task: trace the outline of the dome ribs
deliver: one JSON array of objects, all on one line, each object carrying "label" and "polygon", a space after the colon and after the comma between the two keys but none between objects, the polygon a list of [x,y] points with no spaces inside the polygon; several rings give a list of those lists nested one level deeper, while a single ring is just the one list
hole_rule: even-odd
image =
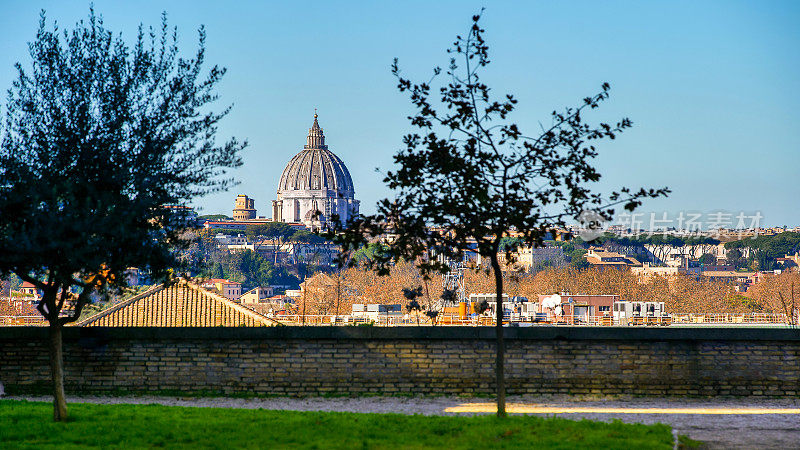
[{"label": "dome ribs", "polygon": [[327,149],[305,149],[290,160],[283,172],[280,179],[278,193],[294,190],[324,190],[347,196],[354,194],[353,183],[348,169],[337,156]]},{"label": "dome ribs", "polygon": [[283,171],[278,184],[277,199],[273,204],[273,208],[281,208],[278,213],[273,209],[273,216],[283,220],[312,222],[308,215],[309,211],[318,208],[323,215],[323,222],[333,214],[339,214],[341,219],[347,221],[358,212],[359,201],[354,198],[355,191],[351,176],[344,162],[325,145],[324,135],[315,114],[314,122],[309,131],[306,144],[301,151],[292,157]]}]

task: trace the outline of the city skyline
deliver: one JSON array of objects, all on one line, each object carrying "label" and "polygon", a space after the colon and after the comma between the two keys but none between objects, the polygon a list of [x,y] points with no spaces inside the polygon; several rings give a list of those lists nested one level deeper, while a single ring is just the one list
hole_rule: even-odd
[{"label": "city skyline", "polygon": [[[610,122],[628,115],[635,125],[614,142],[603,143],[598,163],[606,186],[670,186],[671,197],[646,202],[640,211],[761,213],[763,226],[800,225],[800,211],[797,207],[800,137],[792,127],[798,117],[793,107],[800,98],[800,62],[795,54],[800,35],[794,24],[800,16],[800,6],[787,2],[771,4],[769,10],[752,3],[709,2],[699,6],[688,3],[663,5],[585,4],[575,9],[540,3],[522,5],[490,4],[484,16],[493,64],[486,78],[496,94],[513,93],[521,102],[513,118],[525,130],[536,130],[554,109],[575,105],[606,81],[612,84],[611,99],[591,118]],[[244,166],[232,174],[242,183],[228,191],[197,200],[202,213],[230,213],[235,195],[244,193],[255,199],[259,215],[268,216],[282,169],[302,147],[316,107],[331,150],[348,165],[363,212],[373,213],[375,201],[388,193],[375,169],[390,170],[392,157],[409,127],[405,117],[412,110],[405,97],[397,91],[388,66],[396,55],[405,74],[417,80],[428,80],[433,66],[446,64],[445,48],[457,34],[465,33],[470,16],[481,9],[480,2],[397,5],[362,4],[301,6],[250,2],[225,5],[202,2],[203,8],[190,8],[186,2],[121,4],[99,1],[94,6],[109,26],[132,40],[138,23],[157,26],[163,9],[180,33],[182,51],[189,56],[196,48],[196,29],[203,23],[208,33],[207,60],[229,68],[220,90],[220,105],[235,105],[220,127],[220,135],[248,139],[250,146],[244,153]],[[0,85],[7,89],[15,75],[14,62],[30,65],[26,43],[34,38],[40,8],[65,28],[88,15],[88,2],[46,2],[35,5],[8,1],[0,25]],[[435,13],[416,14],[423,6]]]}]

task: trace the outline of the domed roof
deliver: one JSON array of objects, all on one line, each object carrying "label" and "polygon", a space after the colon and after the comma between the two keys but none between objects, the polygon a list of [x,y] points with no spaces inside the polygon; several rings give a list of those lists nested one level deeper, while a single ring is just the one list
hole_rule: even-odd
[{"label": "domed roof", "polygon": [[307,139],[307,143],[302,151],[293,157],[285,168],[281,176],[278,187],[278,195],[293,191],[328,190],[336,192],[345,197],[351,197],[355,194],[351,177],[348,170],[342,160],[328,149],[325,143],[323,131],[319,126],[316,113]]}]

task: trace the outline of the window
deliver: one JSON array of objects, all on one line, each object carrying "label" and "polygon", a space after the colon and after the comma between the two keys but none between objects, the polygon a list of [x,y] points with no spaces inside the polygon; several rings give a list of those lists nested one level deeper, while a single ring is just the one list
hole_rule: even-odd
[{"label": "window", "polygon": [[599,306],[598,309],[599,312],[609,312],[611,307],[609,306]]}]

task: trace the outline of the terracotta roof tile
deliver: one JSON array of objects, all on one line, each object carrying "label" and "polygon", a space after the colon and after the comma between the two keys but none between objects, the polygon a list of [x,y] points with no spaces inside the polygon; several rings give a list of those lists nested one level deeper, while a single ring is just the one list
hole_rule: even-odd
[{"label": "terracotta roof tile", "polygon": [[124,301],[77,324],[79,326],[96,326],[113,327],[128,326],[151,327],[186,327],[247,326],[255,327],[278,325],[275,321],[185,280],[182,280],[167,287],[160,285],[130,299]]}]

